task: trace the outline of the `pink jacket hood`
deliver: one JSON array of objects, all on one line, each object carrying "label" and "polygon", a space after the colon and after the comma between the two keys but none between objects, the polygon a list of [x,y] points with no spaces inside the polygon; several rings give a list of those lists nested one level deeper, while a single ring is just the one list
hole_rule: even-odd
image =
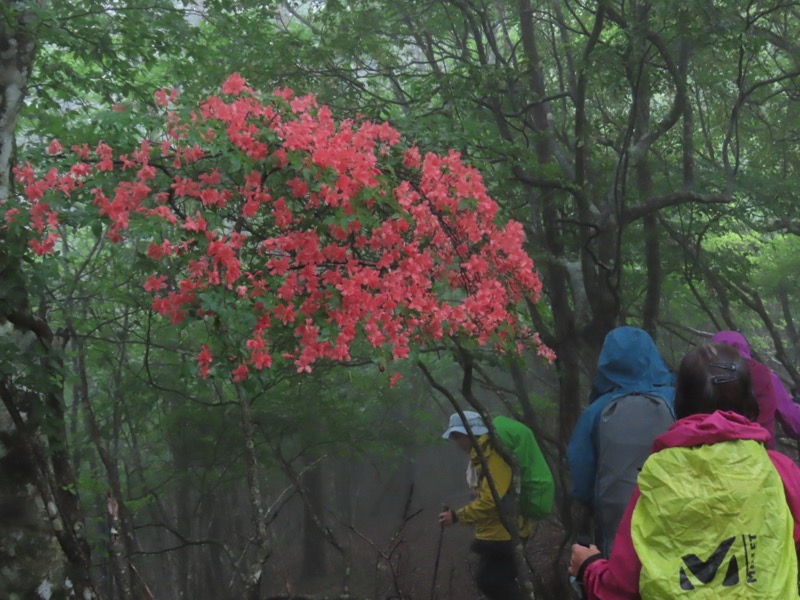
[{"label": "pink jacket hood", "polygon": [[750,346],[745,337],[741,333],[734,331],[720,331],[711,338],[711,343],[719,343],[734,347],[744,359],[752,359]]},{"label": "pink jacket hood", "polygon": [[711,414],[695,414],[676,421],[669,430],[655,439],[653,445],[653,452],[657,452],[666,448],[677,447],[689,447],[726,441],[745,439],[754,440],[761,443],[767,443],[771,436],[767,430],[743,416],[729,411],[717,411]]}]

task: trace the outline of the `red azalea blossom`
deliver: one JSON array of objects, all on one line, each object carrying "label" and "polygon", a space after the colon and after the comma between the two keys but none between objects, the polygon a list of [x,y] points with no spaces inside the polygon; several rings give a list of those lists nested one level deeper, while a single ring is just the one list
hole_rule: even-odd
[{"label": "red azalea blossom", "polygon": [[156,91],[154,94],[155,99],[158,106],[164,107],[168,105],[167,95],[167,91],[163,88]]},{"label": "red azalea blossom", "polygon": [[237,95],[247,89],[246,80],[237,73],[233,73],[222,86],[222,93],[224,94]]},{"label": "red azalea blossom", "polygon": [[156,276],[151,276],[146,279],[144,286],[145,291],[154,292],[163,289],[167,287],[167,277],[164,275],[160,275]]},{"label": "red azalea blossom", "polygon": [[421,157],[418,149],[415,146],[408,149],[405,154],[403,158],[403,163],[405,167],[412,168],[419,168],[421,161]]},{"label": "red azalea blossom", "polygon": [[198,365],[200,376],[205,379],[208,375],[210,371],[210,366],[212,363],[213,358],[210,349],[207,345],[203,345],[200,352],[196,358]]},{"label": "red azalea blossom", "polygon": [[173,88],[164,88],[157,90],[154,94],[156,105],[162,107],[167,107],[171,103],[176,103],[178,100],[178,95],[177,91]]},{"label": "red azalea blossom", "polygon": [[240,364],[232,371],[233,381],[234,383],[244,381],[249,378],[249,370],[246,364]]}]

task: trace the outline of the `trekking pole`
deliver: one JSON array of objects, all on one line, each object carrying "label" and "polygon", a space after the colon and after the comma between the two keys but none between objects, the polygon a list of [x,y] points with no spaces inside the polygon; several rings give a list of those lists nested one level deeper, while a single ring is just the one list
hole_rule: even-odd
[{"label": "trekking pole", "polygon": [[[434,600],[435,594],[436,583],[442,548],[443,544],[444,530],[445,527],[443,523],[440,526],[440,534],[438,542],[431,589],[430,600]],[[450,508],[446,505],[442,505],[442,512],[447,512]]]}]

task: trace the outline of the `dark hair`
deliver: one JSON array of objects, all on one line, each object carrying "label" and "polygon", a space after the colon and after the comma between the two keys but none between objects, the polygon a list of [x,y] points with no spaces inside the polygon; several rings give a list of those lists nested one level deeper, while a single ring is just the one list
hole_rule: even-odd
[{"label": "dark hair", "polygon": [[675,393],[675,410],[677,419],[694,414],[710,414],[717,410],[732,411],[744,416],[752,421],[758,418],[759,412],[758,405],[752,390],[750,370],[745,359],[741,357],[735,348],[722,344],[703,344],[692,349],[682,358],[678,371]]}]

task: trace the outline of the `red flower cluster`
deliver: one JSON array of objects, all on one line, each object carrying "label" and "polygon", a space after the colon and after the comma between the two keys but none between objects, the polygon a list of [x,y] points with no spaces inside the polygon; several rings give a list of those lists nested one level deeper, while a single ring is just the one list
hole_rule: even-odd
[{"label": "red flower cluster", "polygon": [[[478,171],[462,162],[458,153],[420,155],[416,147],[402,148],[400,134],[387,124],[347,120],[339,122],[312,96],[299,97],[283,88],[266,102],[235,74],[222,86],[224,97],[212,96],[184,116],[173,89],[156,93],[157,104],[167,108],[165,137],[157,142],[144,141],[130,154],[117,154],[103,141],[96,148],[72,147],[77,160],[64,170],[52,169],[39,178],[29,164],[15,170],[25,192],[32,250],[41,255],[52,251],[57,238],[58,208],[69,202],[93,201],[113,241],[137,237],[143,227],[151,238],[155,223],[162,239],[149,245],[150,259],[183,265],[181,271],[168,278],[163,271],[147,278],[143,287],[155,296],[153,308],[176,323],[193,314],[234,332],[242,321],[256,325],[244,332],[230,361],[236,382],[273,365],[272,351],[293,361],[298,372],[309,371],[320,358],[347,362],[354,341],[364,339],[387,358],[404,359],[412,347],[456,336],[517,351],[527,339],[550,361],[555,356],[518,320],[516,308],[523,299],[537,301],[542,287],[530,257],[523,251],[524,231],[518,222],[496,225],[497,204],[488,196]],[[206,377],[215,363],[208,345],[196,356],[200,375]],[[279,331],[291,330],[295,343],[276,348]],[[59,154],[62,146],[54,141],[49,152]],[[21,214],[8,221],[19,226]]]}]

